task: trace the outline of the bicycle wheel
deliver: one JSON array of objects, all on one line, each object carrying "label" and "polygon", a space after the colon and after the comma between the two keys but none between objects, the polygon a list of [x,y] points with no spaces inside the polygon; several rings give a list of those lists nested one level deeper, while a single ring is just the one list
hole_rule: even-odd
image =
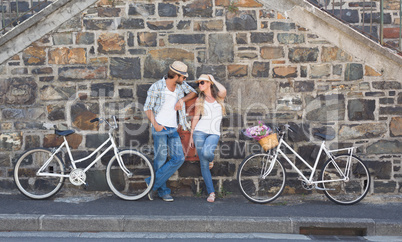
[{"label": "bicycle wheel", "polygon": [[[38,171],[47,160],[51,157],[52,153],[49,149],[37,148],[28,151],[21,155],[15,164],[14,169],[14,182],[21,193],[30,198],[35,199],[45,199],[54,195],[63,187],[64,177],[44,176],[36,176]],[[56,155],[42,172],[64,175],[64,165],[60,158]]]},{"label": "bicycle wheel", "polygon": [[[250,201],[258,203],[266,203],[271,202],[277,198],[282,192],[285,186],[286,172],[281,163],[277,160],[274,161],[272,156],[265,154],[253,154],[245,159],[241,164],[238,171],[237,177],[240,189],[243,195]],[[274,162],[273,170],[264,178],[263,177],[264,173],[270,166]]]},{"label": "bicycle wheel", "polygon": [[[370,175],[368,170],[366,166],[358,157],[352,156],[351,159],[351,164],[349,174],[345,174],[348,178],[348,180],[344,181],[323,182],[324,193],[330,200],[336,203],[344,205],[350,205],[354,204],[358,202],[364,198],[368,192],[370,185]],[[321,175],[321,180],[331,180],[342,179],[341,174],[337,170],[333,162],[330,158],[324,165]],[[339,167],[342,172],[346,172],[347,159],[351,156],[347,155],[339,155],[334,158],[336,163]]]},{"label": "bicycle wheel", "polygon": [[[137,151],[133,150],[125,150],[118,152],[124,165],[133,175],[129,176],[123,171],[118,162],[115,155],[109,162],[106,171],[106,179],[109,186],[113,193],[119,197],[125,200],[136,200],[140,199],[148,194],[151,190],[154,184],[155,176],[153,166],[147,157],[141,153]],[[144,179],[150,177],[150,184],[147,185]]]}]

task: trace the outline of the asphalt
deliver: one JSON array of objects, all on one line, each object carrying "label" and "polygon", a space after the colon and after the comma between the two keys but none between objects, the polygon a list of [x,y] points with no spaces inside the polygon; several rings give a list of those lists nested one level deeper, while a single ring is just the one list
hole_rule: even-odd
[{"label": "asphalt", "polygon": [[380,236],[402,236],[402,197],[398,195],[392,197],[374,196],[365,199],[358,204],[347,206],[337,205],[325,199],[323,195],[307,196],[296,195],[288,197],[281,197],[272,203],[262,205],[252,203],[242,197],[231,197],[217,198],[215,203],[206,203],[206,197],[175,197],[175,202],[165,202],[160,199],[150,201],[145,198],[138,201],[124,201],[109,193],[84,193],[79,195],[56,195],[53,199],[43,200],[32,200],[19,194],[0,194],[0,231],[59,231],[82,232],[174,232],[185,233],[189,232],[230,233],[274,233],[297,234],[334,234]]}]

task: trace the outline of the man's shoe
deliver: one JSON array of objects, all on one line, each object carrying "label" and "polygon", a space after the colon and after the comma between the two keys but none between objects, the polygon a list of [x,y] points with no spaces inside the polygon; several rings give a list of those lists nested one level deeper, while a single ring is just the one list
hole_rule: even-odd
[{"label": "man's shoe", "polygon": [[163,201],[169,202],[173,202],[174,201],[173,197],[169,194],[164,194],[166,195],[162,196]]}]

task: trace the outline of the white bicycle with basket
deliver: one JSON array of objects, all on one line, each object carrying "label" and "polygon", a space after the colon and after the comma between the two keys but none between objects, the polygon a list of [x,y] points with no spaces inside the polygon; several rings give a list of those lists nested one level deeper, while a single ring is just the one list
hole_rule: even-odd
[{"label": "white bicycle with basket", "polygon": [[[79,160],[74,160],[66,136],[74,133],[74,130],[64,130],[66,131],[55,130],[56,134],[63,137],[64,141],[57,149],[36,148],[28,150],[19,157],[14,166],[14,182],[22,194],[32,199],[46,199],[56,194],[63,186],[65,178],[69,178],[70,182],[75,186],[87,185],[86,178],[86,172],[105,156],[111,150],[114,154],[106,168],[106,180],[109,187],[114,194],[125,200],[137,200],[147,195],[152,188],[155,180],[153,165],[147,157],[139,151],[133,150],[118,150],[114,136],[114,132],[118,127],[116,117],[112,116],[114,124],[113,125],[104,118],[95,118],[89,122],[104,122],[109,125],[108,139],[89,155]],[[94,156],[104,148],[105,148],[98,157],[93,160],[89,165],[84,168],[78,168],[77,164]],[[62,158],[61,154],[66,152],[71,160],[70,172],[66,173],[65,168],[65,163]],[[144,178],[151,177],[149,184],[145,184]],[[107,146],[108,142],[111,145]]]},{"label": "white bicycle with basket", "polygon": [[[278,143],[276,134],[272,134],[273,147],[267,147],[270,149],[267,153],[257,154],[253,154],[244,159],[239,168],[237,176],[240,189],[243,195],[252,202],[261,203],[266,203],[271,202],[280,196],[285,187],[286,175],[286,171],[280,158],[286,160],[297,173],[304,189],[310,190],[314,188],[318,190],[322,190],[327,197],[332,201],[338,204],[347,205],[355,204],[364,198],[369,190],[371,180],[369,171],[365,164],[356,156],[353,153],[355,149],[354,147],[333,150],[329,150],[325,144],[325,140],[334,138],[324,134],[318,133],[313,134],[323,140],[313,167],[306,161],[295,151],[289,146],[283,138],[288,131],[294,132],[289,125],[284,125],[283,131],[278,128],[279,138]],[[303,173],[289,158],[282,148],[286,148],[298,158],[308,168],[310,175],[306,177]],[[324,164],[320,175],[320,179],[315,180],[315,176],[319,159],[323,152],[329,158]],[[334,153],[342,152],[346,154],[333,155],[334,154]]]}]

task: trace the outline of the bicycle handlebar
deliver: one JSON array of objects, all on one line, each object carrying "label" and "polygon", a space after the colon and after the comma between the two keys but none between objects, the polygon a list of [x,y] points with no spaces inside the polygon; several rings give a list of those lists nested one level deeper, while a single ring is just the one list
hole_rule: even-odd
[{"label": "bicycle handlebar", "polygon": [[103,123],[101,122],[105,121],[108,124],[111,129],[117,129],[118,127],[117,123],[117,119],[115,115],[112,115],[113,121],[114,121],[114,125],[112,125],[106,120],[108,119],[102,118],[95,118],[89,121],[92,123],[97,122]]}]

